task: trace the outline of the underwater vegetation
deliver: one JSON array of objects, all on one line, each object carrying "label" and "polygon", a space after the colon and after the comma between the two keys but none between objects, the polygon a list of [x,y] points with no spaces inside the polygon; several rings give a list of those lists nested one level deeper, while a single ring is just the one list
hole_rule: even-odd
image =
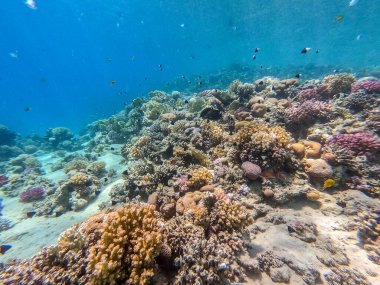
[{"label": "underwater vegetation", "polygon": [[[255,276],[276,282],[295,284],[371,284],[369,279],[379,277],[375,269],[380,263],[379,239],[380,153],[379,126],[380,81],[375,78],[358,78],[348,73],[337,73],[318,80],[281,79],[266,77],[250,82],[232,81],[227,89],[208,89],[194,93],[153,91],[148,98],[137,98],[119,114],[90,124],[82,137],[76,137],[66,128],[49,129],[43,137],[19,138],[5,127],[0,128],[4,144],[19,150],[2,157],[0,189],[6,198],[17,197],[40,216],[50,219],[58,219],[68,213],[84,211],[101,196],[100,212],[64,231],[56,244],[45,248],[31,258],[6,262],[0,270],[0,280],[5,284],[225,284],[246,281]],[[362,267],[354,266],[353,248],[365,251],[368,256],[366,272]],[[53,153],[54,161],[47,166],[39,160],[47,153]],[[59,179],[54,179],[45,173],[59,173]],[[117,161],[111,168],[108,156]],[[303,249],[295,253],[294,247]],[[11,231],[4,226],[1,231]]]}]

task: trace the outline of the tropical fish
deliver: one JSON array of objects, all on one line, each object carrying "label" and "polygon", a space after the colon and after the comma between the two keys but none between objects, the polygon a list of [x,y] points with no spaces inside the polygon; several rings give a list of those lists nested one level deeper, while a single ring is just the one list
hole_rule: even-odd
[{"label": "tropical fish", "polygon": [[1,244],[0,250],[1,248],[0,253],[0,255],[4,255],[8,250],[12,248],[12,245],[8,244],[3,244],[2,246]]},{"label": "tropical fish", "polygon": [[312,48],[306,47],[302,49],[301,52],[303,54],[305,54],[311,50],[311,49]]},{"label": "tropical fish", "polygon": [[359,1],[360,0],[351,0],[349,3],[349,7],[352,7],[356,5]]},{"label": "tropical fish", "polygon": [[323,189],[324,187],[324,189],[333,187],[336,183],[334,179],[328,179],[324,181]]}]

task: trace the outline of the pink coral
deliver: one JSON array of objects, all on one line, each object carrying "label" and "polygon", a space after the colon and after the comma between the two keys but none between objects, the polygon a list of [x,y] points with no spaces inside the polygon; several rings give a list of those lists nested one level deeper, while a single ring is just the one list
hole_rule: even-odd
[{"label": "pink coral", "polygon": [[376,139],[370,134],[366,133],[356,133],[352,134],[338,134],[333,136],[327,140],[326,145],[334,147],[338,147],[350,150],[354,155],[371,155],[375,153],[380,150],[380,142]]},{"label": "pink coral", "polygon": [[328,117],[331,109],[328,103],[312,99],[314,100],[307,100],[297,107],[292,107],[287,110],[287,114],[290,120],[294,123],[312,123],[319,119],[325,119]]},{"label": "pink coral", "polygon": [[43,196],[45,192],[45,189],[41,186],[36,187],[30,188],[20,194],[20,200],[23,202],[30,202],[41,199]]},{"label": "pink coral", "polygon": [[380,81],[370,80],[363,80],[365,81],[360,81],[355,83],[352,87],[351,92],[353,93],[358,91],[361,89],[366,91],[366,93],[380,93]]},{"label": "pink coral", "polygon": [[256,180],[260,175],[262,171],[261,170],[260,166],[257,165],[248,161],[242,163],[241,168],[243,170],[244,174],[248,179],[252,180]]},{"label": "pink coral", "polygon": [[319,100],[321,99],[321,95],[318,93],[318,89],[316,88],[308,88],[310,89],[306,89],[302,90],[299,92],[297,97],[300,102],[305,102],[305,101],[314,99]]}]

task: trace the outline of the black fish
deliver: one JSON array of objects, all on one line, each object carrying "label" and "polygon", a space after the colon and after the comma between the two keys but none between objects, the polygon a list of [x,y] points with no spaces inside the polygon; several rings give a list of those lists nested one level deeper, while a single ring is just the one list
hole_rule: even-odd
[{"label": "black fish", "polygon": [[30,211],[29,210],[26,214],[28,218],[32,218],[37,212],[34,210]]},{"label": "black fish", "polygon": [[24,111],[27,112],[31,111],[31,108],[30,107],[26,107],[25,106]]},{"label": "black fish", "polygon": [[320,50],[318,48],[316,51],[316,54],[319,54],[320,52]]},{"label": "black fish", "polygon": [[260,48],[256,48],[254,52],[257,53],[260,51]]},{"label": "black fish", "polygon": [[306,47],[302,49],[301,53],[304,54],[305,54],[311,50],[311,48]]},{"label": "black fish", "polygon": [[294,76],[297,78],[299,78],[303,75],[299,73]]},{"label": "black fish", "polygon": [[256,55],[253,55],[252,59],[255,60],[256,59]]},{"label": "black fish", "polygon": [[1,252],[0,250],[1,255],[4,255],[8,250],[12,248],[12,245],[8,244],[5,244],[1,245]]}]

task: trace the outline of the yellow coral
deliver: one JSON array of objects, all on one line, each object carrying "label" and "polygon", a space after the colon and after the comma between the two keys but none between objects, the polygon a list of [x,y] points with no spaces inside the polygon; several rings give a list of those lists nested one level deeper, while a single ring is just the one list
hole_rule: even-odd
[{"label": "yellow coral", "polygon": [[137,146],[132,146],[129,151],[129,154],[132,159],[136,159],[140,157],[141,156],[141,152],[140,152],[139,148],[135,147]]},{"label": "yellow coral", "polygon": [[209,122],[203,122],[201,125],[201,127],[202,131],[207,138],[208,136],[210,140],[213,145],[216,145],[222,142],[224,137],[225,137],[225,133],[222,127],[222,125],[216,122],[212,121],[207,121]]},{"label": "yellow coral", "polygon": [[190,173],[191,177],[188,181],[188,185],[191,186],[196,187],[200,187],[210,183],[213,177],[212,176],[211,172],[206,168],[202,167],[203,168],[198,168],[191,171]]},{"label": "yellow coral", "polygon": [[98,285],[133,284],[148,284],[155,271],[155,259],[160,251],[163,240],[162,230],[159,225],[159,221],[152,205],[128,205],[116,212],[108,214],[105,219],[105,226],[101,237],[96,246],[91,247],[89,257],[88,272],[92,272],[91,277],[92,284]]},{"label": "yellow coral", "polygon": [[70,181],[73,185],[78,186],[82,186],[88,184],[90,180],[88,176],[84,174],[80,173],[76,174],[75,174],[70,177]]},{"label": "yellow coral", "polygon": [[356,80],[354,76],[348,73],[340,73],[342,74],[337,74],[326,76],[323,80],[323,85],[327,87],[327,91],[328,95],[333,95],[341,93],[349,92],[351,88],[351,86]]},{"label": "yellow coral", "polygon": [[253,219],[245,207],[241,203],[237,201],[231,202],[223,200],[220,200],[216,202],[211,219],[212,226],[218,230],[235,231],[233,230],[241,231],[253,223]]}]

